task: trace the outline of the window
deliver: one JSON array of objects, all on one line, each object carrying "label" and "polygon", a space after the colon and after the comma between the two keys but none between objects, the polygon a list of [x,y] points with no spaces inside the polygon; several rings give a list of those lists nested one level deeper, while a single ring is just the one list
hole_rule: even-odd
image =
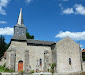
[{"label": "window", "polygon": [[69,65],[71,65],[71,58],[69,58]]},{"label": "window", "polygon": [[42,66],[42,59],[40,59],[40,66]]}]

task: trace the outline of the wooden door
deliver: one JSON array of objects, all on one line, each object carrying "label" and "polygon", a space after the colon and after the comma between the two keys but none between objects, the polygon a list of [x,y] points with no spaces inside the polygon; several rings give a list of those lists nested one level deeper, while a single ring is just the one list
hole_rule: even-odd
[{"label": "wooden door", "polygon": [[23,71],[23,61],[19,61],[18,64],[18,71]]}]

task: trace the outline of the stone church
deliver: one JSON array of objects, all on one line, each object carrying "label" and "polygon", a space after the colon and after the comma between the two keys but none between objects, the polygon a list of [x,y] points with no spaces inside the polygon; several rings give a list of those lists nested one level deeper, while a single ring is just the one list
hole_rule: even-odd
[{"label": "stone church", "polygon": [[[82,65],[81,61],[80,52],[80,48],[79,44],[78,44],[68,37],[65,38],[57,42],[45,41],[31,39],[27,39],[26,36],[26,31],[27,29],[24,24],[23,20],[22,9],[20,11],[19,17],[17,23],[14,27],[14,34],[11,40],[11,43],[7,51],[6,60],[6,67],[11,68],[9,69],[14,69],[16,72],[21,71],[27,71],[34,70],[36,73],[36,71],[45,72],[43,71],[48,72],[46,71],[50,68],[49,64],[54,63],[56,63],[56,67],[55,69],[57,73],[64,72],[80,72],[81,70]],[[45,38],[44,36],[43,38]]]}]

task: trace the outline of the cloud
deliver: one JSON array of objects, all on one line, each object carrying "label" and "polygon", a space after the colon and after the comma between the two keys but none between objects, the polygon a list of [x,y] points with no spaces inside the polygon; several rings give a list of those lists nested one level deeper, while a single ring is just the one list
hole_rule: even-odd
[{"label": "cloud", "polygon": [[75,4],[75,6],[74,6],[76,11],[75,14],[78,14],[85,15],[85,7],[80,4]]},{"label": "cloud", "polygon": [[4,27],[6,28],[0,28],[0,35],[13,35],[14,31],[14,29],[9,27]]},{"label": "cloud", "polygon": [[6,24],[8,22],[4,21],[0,21],[0,24]]},{"label": "cloud", "polygon": [[4,9],[3,8],[7,7],[7,3],[8,4],[10,0],[0,0],[0,14],[5,15],[6,15],[6,13]]},{"label": "cloud", "polygon": [[25,2],[29,3],[33,0],[25,0]]},{"label": "cloud", "polygon": [[56,38],[64,38],[68,36],[72,39],[75,40],[85,40],[85,31],[81,32],[75,32],[65,31],[67,32],[60,31],[59,34],[56,35]]},{"label": "cloud", "polygon": [[63,9],[63,14],[70,14],[74,13],[73,8],[68,8],[64,10]]},{"label": "cloud", "polygon": [[75,4],[73,8],[67,8],[62,11],[63,14],[76,14],[85,15],[85,7],[83,5],[79,4]]}]

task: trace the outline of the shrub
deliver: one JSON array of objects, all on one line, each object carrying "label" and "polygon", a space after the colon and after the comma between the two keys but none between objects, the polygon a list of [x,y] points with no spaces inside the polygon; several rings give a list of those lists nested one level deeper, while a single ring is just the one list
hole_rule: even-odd
[{"label": "shrub", "polygon": [[50,68],[51,67],[50,71],[52,74],[53,75],[54,73],[54,68],[56,67],[56,63],[52,63],[54,64],[50,64]]},{"label": "shrub", "polygon": [[47,69],[48,71],[49,73],[49,69]]},{"label": "shrub", "polygon": [[30,73],[34,73],[34,70],[31,70]]},{"label": "shrub", "polygon": [[4,68],[5,72],[9,72],[9,70],[6,66],[6,68]]},{"label": "shrub", "polygon": [[12,69],[10,69],[6,67],[5,69],[4,67],[5,72],[14,72],[14,70]]}]

